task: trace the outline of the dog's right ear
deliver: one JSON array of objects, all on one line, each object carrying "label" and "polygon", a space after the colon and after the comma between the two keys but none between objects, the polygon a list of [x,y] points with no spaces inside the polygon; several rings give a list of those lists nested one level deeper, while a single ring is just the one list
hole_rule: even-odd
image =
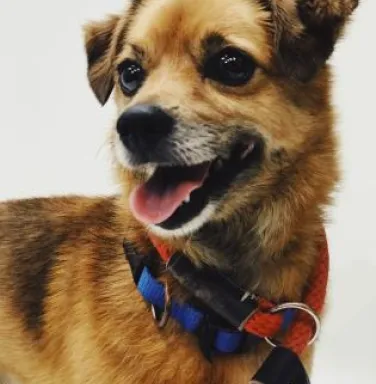
[{"label": "dog's right ear", "polygon": [[338,40],[342,33],[344,27],[359,4],[359,0],[258,0],[263,7],[270,12],[272,21],[275,56],[275,63],[279,72],[291,78],[304,82],[310,81],[330,57]]},{"label": "dog's right ear", "polygon": [[85,44],[88,66],[88,77],[90,85],[98,100],[103,105],[105,104],[110,96],[114,86],[113,74],[113,61],[115,53],[115,35],[120,16],[109,16],[109,17],[103,21],[99,22],[91,22],[84,27]]}]

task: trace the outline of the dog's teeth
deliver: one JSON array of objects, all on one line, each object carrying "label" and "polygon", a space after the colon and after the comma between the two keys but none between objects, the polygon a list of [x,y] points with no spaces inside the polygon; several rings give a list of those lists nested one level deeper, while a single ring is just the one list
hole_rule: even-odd
[{"label": "dog's teeth", "polygon": [[187,197],[184,201],[184,203],[189,203],[190,201],[190,195],[188,196]]},{"label": "dog's teeth", "polygon": [[255,147],[255,143],[253,142],[251,142],[247,148],[241,155],[241,159],[243,160],[253,151]]}]

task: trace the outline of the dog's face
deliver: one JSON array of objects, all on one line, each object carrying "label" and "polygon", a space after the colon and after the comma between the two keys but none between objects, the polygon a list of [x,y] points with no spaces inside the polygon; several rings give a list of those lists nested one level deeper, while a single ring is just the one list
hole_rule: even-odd
[{"label": "dog's face", "polygon": [[328,74],[325,65],[345,21],[357,4],[356,0],[303,1],[287,0],[207,0],[200,2],[188,0],[133,0],[124,15],[111,17],[103,22],[90,24],[86,29],[86,44],[89,66],[89,81],[99,101],[104,105],[113,90],[118,109],[117,123],[110,138],[120,176],[134,216],[158,234],[178,236],[194,232],[209,221],[223,219],[242,211],[246,207],[258,204],[261,199],[269,194],[274,181],[281,178],[289,164],[299,161],[299,157],[325,129],[324,122],[331,118],[328,97]]}]

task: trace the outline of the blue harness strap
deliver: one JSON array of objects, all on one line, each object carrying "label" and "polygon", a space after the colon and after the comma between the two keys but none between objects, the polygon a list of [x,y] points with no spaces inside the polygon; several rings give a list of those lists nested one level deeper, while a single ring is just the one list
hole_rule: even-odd
[{"label": "blue harness strap", "polygon": [[[159,309],[163,310],[165,303],[165,287],[153,276],[148,267],[145,266],[142,271],[137,286],[139,291],[146,302],[155,306]],[[171,317],[177,321],[185,331],[192,333],[196,332],[206,318],[204,313],[188,304],[181,304],[173,300],[171,304]],[[217,352],[224,353],[234,353],[238,351],[242,345],[248,334],[244,332],[234,329],[215,327],[215,332],[213,338],[213,347]],[[293,314],[290,312],[286,312],[283,328],[287,328],[293,320]]]},{"label": "blue harness strap", "polygon": [[[148,267],[145,267],[142,272],[137,287],[146,302],[154,305],[160,309],[163,309],[165,304],[165,290],[163,285],[153,277]],[[191,332],[196,331],[200,324],[204,316],[203,314],[191,306],[184,304],[180,304],[172,300],[171,311],[171,316],[180,323],[184,330]]]}]

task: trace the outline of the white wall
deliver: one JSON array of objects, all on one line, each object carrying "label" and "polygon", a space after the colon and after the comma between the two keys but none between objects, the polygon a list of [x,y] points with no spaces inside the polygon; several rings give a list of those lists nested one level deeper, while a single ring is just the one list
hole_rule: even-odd
[{"label": "white wall", "polygon": [[[85,20],[99,18],[106,13],[123,8],[123,0],[68,0],[62,1],[40,0],[0,0],[0,172],[1,178],[0,199],[67,193],[106,194],[116,190],[111,180],[105,142],[106,132],[111,123],[113,106],[99,107],[89,89],[85,77],[86,64],[82,44],[80,27]],[[376,257],[375,233],[376,203],[376,113],[374,90],[376,86],[376,56],[374,39],[376,35],[376,1],[363,0],[345,40],[338,48],[333,60],[336,76],[334,97],[339,115],[338,128],[341,139],[344,179],[337,197],[336,207],[330,213],[331,223],[328,230],[332,260],[332,269],[328,316],[318,350],[313,383],[355,383],[371,384],[375,382],[376,372],[375,356],[376,330]]]}]

